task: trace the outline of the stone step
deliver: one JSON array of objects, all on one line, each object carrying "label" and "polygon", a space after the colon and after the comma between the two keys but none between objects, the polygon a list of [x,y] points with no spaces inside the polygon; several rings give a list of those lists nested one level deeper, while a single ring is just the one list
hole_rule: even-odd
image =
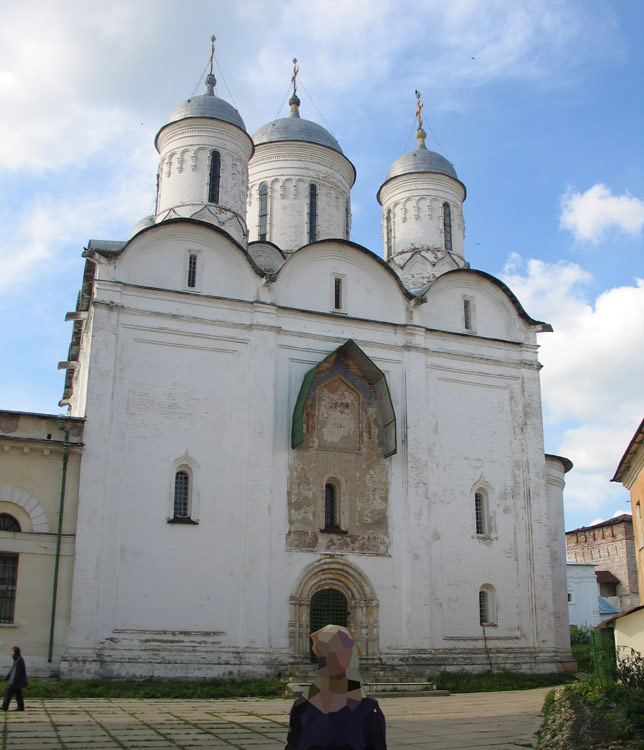
[{"label": "stone step", "polygon": [[[435,683],[423,682],[365,682],[362,686],[366,693],[375,697],[381,696],[392,697],[435,696],[442,696],[449,695],[449,691],[437,689]],[[288,683],[292,696],[298,696],[305,692],[310,685],[310,681],[306,682],[298,680],[294,680]]]}]

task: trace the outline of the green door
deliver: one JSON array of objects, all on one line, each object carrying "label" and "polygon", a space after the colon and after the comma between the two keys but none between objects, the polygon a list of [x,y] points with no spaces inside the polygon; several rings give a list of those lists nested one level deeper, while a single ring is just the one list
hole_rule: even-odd
[{"label": "green door", "polygon": [[[348,626],[348,603],[346,597],[338,589],[328,588],[317,592],[312,596],[310,606],[310,628],[309,632],[313,633],[325,626],[331,624],[346,627]],[[312,642],[310,639],[309,644],[310,655],[312,662],[316,663],[317,659],[312,650]]]}]

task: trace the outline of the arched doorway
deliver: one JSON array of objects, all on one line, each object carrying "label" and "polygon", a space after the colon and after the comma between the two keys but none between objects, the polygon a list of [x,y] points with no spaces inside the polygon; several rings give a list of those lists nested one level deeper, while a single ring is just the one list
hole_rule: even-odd
[{"label": "arched doorway", "polygon": [[[337,625],[347,627],[349,610],[347,599],[345,595],[337,589],[333,588],[326,588],[320,590],[312,595],[310,605],[309,632],[313,633],[329,624]],[[310,640],[310,654],[312,663],[318,661],[312,649],[312,643]]]},{"label": "arched doorway", "polygon": [[[290,601],[289,632],[289,643],[291,658],[296,662],[308,660],[310,653],[310,633],[332,621],[325,618],[330,615],[335,620],[333,624],[345,625],[354,633],[362,653],[361,661],[379,660],[379,603],[371,582],[359,568],[345,559],[329,556],[306,567],[301,574]],[[341,622],[337,620],[346,612]]]}]

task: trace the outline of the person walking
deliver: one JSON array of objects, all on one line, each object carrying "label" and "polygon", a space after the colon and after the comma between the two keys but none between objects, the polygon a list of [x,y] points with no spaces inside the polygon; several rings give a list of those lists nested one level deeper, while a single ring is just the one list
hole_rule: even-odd
[{"label": "person walking", "polygon": [[19,647],[15,646],[11,650],[11,655],[13,659],[13,664],[11,669],[5,678],[8,683],[0,710],[7,711],[11,700],[15,695],[17,706],[16,711],[24,711],[24,703],[22,691],[28,685],[25,662]]}]

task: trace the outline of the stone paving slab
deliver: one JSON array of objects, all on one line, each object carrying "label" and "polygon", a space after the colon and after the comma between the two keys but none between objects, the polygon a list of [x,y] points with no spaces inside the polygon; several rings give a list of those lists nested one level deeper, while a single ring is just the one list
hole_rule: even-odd
[{"label": "stone paving slab", "polygon": [[[269,750],[284,749],[291,699],[194,700],[81,699],[77,700],[29,700],[28,695],[26,712],[7,712],[0,717],[0,750],[112,750],[117,747],[131,750],[206,749]],[[479,748],[501,750],[536,747],[535,734],[541,723],[541,708],[549,688],[497,693],[462,694],[449,696],[378,698],[387,722],[387,742],[389,750],[413,749],[454,750]]]}]

